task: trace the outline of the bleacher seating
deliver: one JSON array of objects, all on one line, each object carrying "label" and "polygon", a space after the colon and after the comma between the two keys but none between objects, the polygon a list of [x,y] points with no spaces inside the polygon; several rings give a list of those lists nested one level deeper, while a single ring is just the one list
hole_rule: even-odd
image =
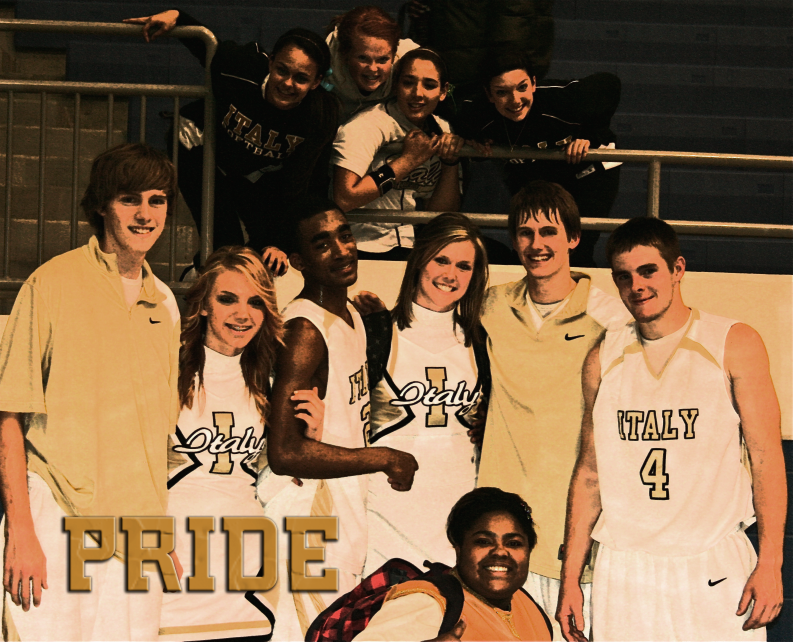
[{"label": "bleacher seating", "polygon": [[[557,0],[554,4],[556,37],[553,62],[547,78],[575,78],[597,71],[611,71],[623,79],[622,103],[612,122],[621,148],[754,154],[793,155],[793,7],[785,0]],[[671,219],[740,221],[793,224],[793,176],[786,172],[664,166],[662,172],[661,216]],[[17,46],[67,48],[67,76],[74,80],[201,83],[201,68],[179,42],[163,40],[153,46],[134,41],[102,41],[96,38],[18,33]],[[211,27],[220,39],[257,40],[269,48],[280,33],[297,24],[321,31],[331,17],[357,4],[354,0],[236,0],[226,5],[206,0],[189,0],[178,4]],[[789,273],[793,267],[793,242],[751,239],[733,240],[688,236],[684,242],[692,269]],[[155,13],[167,5],[150,2],[60,2],[56,0],[19,0],[16,4],[17,18],[116,21],[125,17]],[[621,190],[612,214],[616,217],[631,217],[646,211],[646,165],[630,164],[623,166]],[[146,137],[155,144],[163,145],[168,123],[157,116],[159,110],[169,111],[168,101],[150,101]],[[482,199],[473,194],[464,200],[470,211],[505,211],[506,198],[493,198],[492,192]],[[128,131],[138,132],[138,109],[132,104]],[[402,2],[398,0],[378,3],[395,14]]]}]

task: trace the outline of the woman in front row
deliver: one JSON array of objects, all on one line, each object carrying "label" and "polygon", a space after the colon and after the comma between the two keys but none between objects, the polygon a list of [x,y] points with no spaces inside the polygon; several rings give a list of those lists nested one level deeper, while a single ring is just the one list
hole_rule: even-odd
[{"label": "woman in front row", "polygon": [[483,331],[478,321],[488,279],[488,260],[478,229],[466,216],[456,213],[442,213],[422,228],[408,261],[394,310],[366,316],[371,405],[368,445],[387,446],[412,454],[420,464],[412,489],[406,493],[393,493],[383,475],[371,475],[367,503],[369,542],[364,575],[368,576],[390,558],[401,557],[420,567],[424,560],[454,564],[454,551],[445,541],[445,517],[458,498],[475,487],[479,451],[474,442],[481,442],[481,428],[484,424],[484,407],[489,389],[489,368]]},{"label": "woman in front row", "polygon": [[[209,535],[209,570],[214,579],[214,591],[188,592],[184,583],[182,592],[164,594],[159,639],[185,640],[263,635],[268,632],[272,615],[267,605],[254,594],[227,591],[226,548],[222,516],[261,517],[264,513],[255,493],[256,463],[264,441],[264,428],[268,411],[269,378],[277,344],[282,340],[283,330],[272,280],[259,255],[249,248],[235,246],[218,249],[209,258],[200,276],[186,294],[187,310],[182,326],[178,389],[182,408],[169,453],[169,513],[176,518],[176,553],[184,568],[183,583],[191,576],[192,538],[185,528],[188,516],[214,516],[214,532]],[[310,435],[320,429],[325,408],[314,390],[295,392],[296,411],[305,422]],[[243,535],[245,551],[243,576],[257,576],[261,563],[255,549],[261,547],[259,534],[249,531]]]},{"label": "woman in front row", "polygon": [[[378,209],[445,211],[457,211],[460,206],[459,160],[457,155],[464,141],[452,133],[446,121],[433,115],[438,104],[446,98],[448,87],[446,65],[437,53],[421,47],[403,55],[394,73],[394,98],[359,113],[338,130],[330,163],[334,166],[333,179],[333,199],[345,212],[362,207]],[[405,260],[414,242],[413,226],[394,223],[357,223],[352,225],[361,259],[383,258]],[[385,144],[403,142],[402,151],[394,152],[381,149]]]},{"label": "woman in front row", "polygon": [[468,493],[459,499],[449,514],[446,534],[455,551],[456,563],[451,572],[461,583],[464,599],[460,621],[450,633],[438,638],[447,603],[434,584],[421,580],[413,580],[394,586],[386,596],[383,606],[373,617],[364,631],[355,638],[356,642],[398,640],[402,641],[444,639],[507,641],[512,640],[552,640],[551,625],[547,616],[522,587],[527,578],[530,554],[536,543],[536,536],[530,508],[518,495],[489,487],[482,487]]}]

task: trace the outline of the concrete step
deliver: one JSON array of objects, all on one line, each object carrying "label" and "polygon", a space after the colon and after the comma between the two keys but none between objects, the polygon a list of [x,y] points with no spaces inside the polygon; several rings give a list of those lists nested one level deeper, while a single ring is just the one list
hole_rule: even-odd
[{"label": "concrete step", "polygon": [[556,60],[552,63],[547,79],[579,78],[598,72],[609,72],[618,76],[623,84],[619,111],[635,113],[661,113],[671,115],[709,115],[725,117],[793,118],[793,70],[788,68],[760,69],[745,67],[714,67],[710,66],[615,63],[601,63],[596,61]]},{"label": "concrete step", "polygon": [[556,20],[556,36],[554,46],[554,57],[564,59],[585,59],[629,63],[684,64],[781,68],[793,66],[793,39],[788,26],[760,27],[671,24],[646,24],[627,22],[601,22],[578,20]]},{"label": "concrete step", "polygon": [[[773,171],[749,170],[718,170],[703,168],[662,166],[661,179],[660,213],[662,218],[676,220],[713,221],[777,224],[793,225],[793,212],[789,206],[793,196],[793,174]],[[624,218],[643,215],[646,210],[647,165],[631,164],[622,165],[619,194],[612,211],[613,217]]]},{"label": "concrete step", "polygon": [[618,146],[627,149],[637,149],[744,154],[793,155],[793,119],[737,118],[706,116],[628,113],[618,112],[612,119],[612,128],[618,137]]},{"label": "concrete step", "polygon": [[[74,95],[68,95],[49,93],[47,97],[47,127],[73,128],[75,119],[75,102]],[[28,126],[38,128],[40,123],[41,105],[41,98],[40,94],[14,92],[14,126]],[[81,96],[80,115],[81,129],[105,130],[107,122],[108,97]],[[113,123],[115,129],[126,131],[128,114],[128,99],[115,96],[113,110]],[[0,89],[0,124],[5,126],[7,118],[7,92]]]},{"label": "concrete step", "polygon": [[793,19],[790,2],[786,0],[765,0],[758,2],[751,0],[557,0],[554,4],[554,16],[558,19],[570,19],[600,21],[661,22],[682,24],[715,25],[777,26],[783,24],[790,24]]}]

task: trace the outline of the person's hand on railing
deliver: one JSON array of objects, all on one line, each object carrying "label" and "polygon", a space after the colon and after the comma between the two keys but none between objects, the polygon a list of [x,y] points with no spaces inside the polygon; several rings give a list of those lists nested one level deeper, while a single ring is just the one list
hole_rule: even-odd
[{"label": "person's hand on railing", "polygon": [[572,164],[580,163],[586,156],[590,146],[590,141],[585,139],[575,139],[566,146],[565,151],[567,163]]},{"label": "person's hand on railing", "polygon": [[420,130],[416,129],[408,132],[403,141],[403,146],[401,157],[407,160],[411,167],[413,169],[423,164],[433,156],[438,154],[441,141],[441,137],[435,135],[430,137]]},{"label": "person's hand on railing", "polygon": [[123,22],[130,24],[137,24],[143,26],[143,35],[146,42],[151,42],[160,36],[168,33],[174,29],[180,14],[178,10],[167,10],[155,15],[143,17],[123,19]]},{"label": "person's hand on railing", "polygon": [[488,158],[492,156],[492,145],[493,141],[489,138],[487,141],[481,142],[474,140],[466,140],[464,143],[472,147],[476,150],[481,154]]},{"label": "person's hand on railing", "polygon": [[453,165],[460,161],[458,155],[465,142],[463,138],[452,133],[446,132],[440,138],[439,150],[438,154],[445,165]]},{"label": "person's hand on railing", "polygon": [[264,247],[261,253],[263,262],[271,271],[274,276],[283,276],[288,270],[288,266],[287,255],[281,250],[274,246]]}]

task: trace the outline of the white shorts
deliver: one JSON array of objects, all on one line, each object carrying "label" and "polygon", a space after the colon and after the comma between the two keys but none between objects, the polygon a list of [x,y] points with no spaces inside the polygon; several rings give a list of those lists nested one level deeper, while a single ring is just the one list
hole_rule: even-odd
[{"label": "white shorts", "polygon": [[22,640],[157,640],[162,595],[162,584],[157,573],[148,573],[150,590],[143,592],[127,592],[125,566],[115,557],[103,562],[85,564],[85,575],[92,578],[92,590],[88,592],[71,592],[67,591],[68,573],[68,533],[63,531],[63,519],[66,515],[56,502],[47,484],[35,473],[27,473],[31,508],[36,533],[46,558],[47,582],[49,588],[43,591],[41,605],[26,612],[11,601],[10,596],[6,593],[4,606]]},{"label": "white shorts", "polygon": [[[523,587],[545,612],[552,624],[553,640],[563,640],[560,624],[555,618],[557,608],[560,585],[560,580],[529,572],[527,580]],[[583,632],[586,637],[590,638],[590,631],[592,612],[592,583],[581,583],[584,601],[583,608],[584,625]]]},{"label": "white shorts", "polygon": [[[339,570],[339,591],[305,592],[292,592],[289,588],[289,561],[279,559],[278,582],[272,590],[262,595],[274,607],[275,623],[273,633],[272,642],[292,641],[305,639],[307,629],[317,616],[336,600],[350,591],[360,583],[361,577]],[[308,574],[320,574],[312,569]],[[309,564],[309,568],[315,565]]]},{"label": "white shorts", "polygon": [[660,557],[641,551],[616,551],[600,545],[595,566],[592,601],[593,613],[593,639],[598,640],[766,640],[765,628],[743,631],[741,627],[748,617],[752,607],[741,617],[735,616],[746,581],[756,565],[756,553],[743,531],[736,531],[705,552],[692,556]]},{"label": "white shorts", "polygon": [[[228,591],[227,586],[227,536],[222,530],[222,516],[261,516],[263,512],[251,489],[249,499],[229,497],[216,488],[202,488],[199,483],[184,480],[169,492],[169,513],[176,518],[176,551],[184,570],[181,592],[166,593],[163,597],[162,611],[160,621],[160,642],[262,636],[270,631],[269,617],[272,608],[257,591]],[[214,517],[215,531],[209,533],[209,573],[214,579],[214,592],[188,591],[188,577],[193,574],[193,539],[187,530],[187,517],[200,515]],[[263,564],[261,553],[262,542],[259,532],[244,532],[243,576],[257,576]]]}]

